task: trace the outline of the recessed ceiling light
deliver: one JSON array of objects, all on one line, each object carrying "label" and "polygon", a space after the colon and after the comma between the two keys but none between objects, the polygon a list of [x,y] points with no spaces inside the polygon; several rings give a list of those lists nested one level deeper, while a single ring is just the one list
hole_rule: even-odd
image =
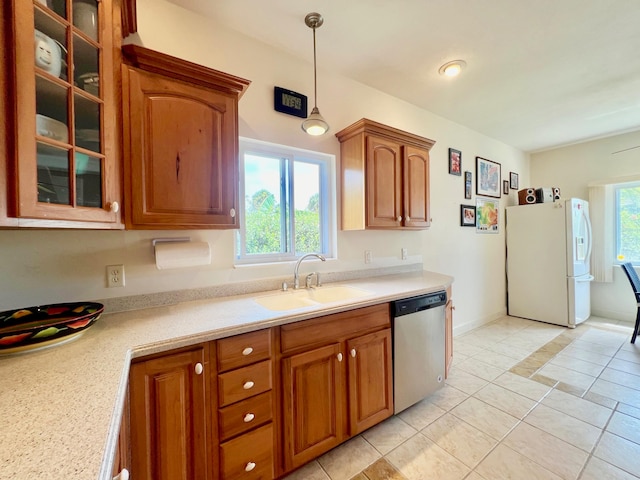
[{"label": "recessed ceiling light", "polygon": [[446,63],[439,68],[438,72],[442,75],[453,77],[458,75],[461,71],[466,65],[466,62],[462,60],[455,60]]}]

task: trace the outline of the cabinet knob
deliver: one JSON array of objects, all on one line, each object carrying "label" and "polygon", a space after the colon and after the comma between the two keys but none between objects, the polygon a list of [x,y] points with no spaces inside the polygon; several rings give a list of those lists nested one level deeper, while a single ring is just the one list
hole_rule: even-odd
[{"label": "cabinet knob", "polygon": [[253,381],[248,381],[243,384],[243,389],[248,390],[254,387],[254,385],[255,385]]},{"label": "cabinet knob", "polygon": [[195,364],[194,370],[197,375],[201,375],[203,372],[203,367],[202,363],[199,362]]},{"label": "cabinet knob", "polygon": [[248,472],[252,471],[256,466],[256,463],[252,462],[248,462],[245,467],[245,471]]},{"label": "cabinet knob", "polygon": [[109,204],[109,208],[110,212],[115,213],[117,213],[119,210],[120,209],[119,204],[118,202],[112,202]]},{"label": "cabinet knob", "polygon": [[351,357],[355,358],[356,356],[356,351],[355,349],[351,349],[350,353],[351,355]]},{"label": "cabinet knob", "polygon": [[243,349],[242,354],[243,356],[247,356],[251,354],[253,352],[253,348],[251,347],[247,347]]},{"label": "cabinet knob", "polygon": [[343,358],[343,357],[342,353],[338,353],[337,356],[338,361],[341,362],[342,362]]},{"label": "cabinet knob", "polygon": [[398,222],[401,222],[402,220],[402,216],[398,216],[397,219]]},{"label": "cabinet knob", "polygon": [[254,420],[255,419],[255,415],[252,413],[247,413],[244,417],[243,419],[244,423],[248,423]]},{"label": "cabinet knob", "polygon": [[123,468],[120,472],[119,474],[114,477],[113,476],[113,480],[129,480],[130,477],[129,472],[126,468]]},{"label": "cabinet knob", "polygon": [[409,216],[407,216],[406,219],[407,223],[408,222],[411,220]]},{"label": "cabinet knob", "polygon": [[235,218],[236,214],[236,210],[233,208],[231,209],[230,210],[229,215],[233,218]]}]

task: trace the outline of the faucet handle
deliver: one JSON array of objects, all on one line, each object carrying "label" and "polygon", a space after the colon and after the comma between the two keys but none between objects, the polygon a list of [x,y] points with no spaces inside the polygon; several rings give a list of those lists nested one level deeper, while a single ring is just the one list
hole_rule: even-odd
[{"label": "faucet handle", "polygon": [[314,275],[317,275],[316,272],[311,272],[306,276],[306,280],[305,285],[306,283],[306,288],[312,288],[312,279]]},{"label": "faucet handle", "polygon": [[316,286],[318,287],[322,286],[321,280],[321,276],[319,272],[317,273],[316,274]]}]

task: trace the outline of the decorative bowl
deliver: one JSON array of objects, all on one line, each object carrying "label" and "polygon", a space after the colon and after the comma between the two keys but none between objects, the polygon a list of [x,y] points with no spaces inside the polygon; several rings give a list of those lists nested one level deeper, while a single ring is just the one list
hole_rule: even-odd
[{"label": "decorative bowl", "polygon": [[0,354],[5,354],[40,348],[67,341],[80,335],[97,320],[104,309],[104,305],[92,302],[79,302],[77,303],[65,303],[39,306],[0,312]]}]

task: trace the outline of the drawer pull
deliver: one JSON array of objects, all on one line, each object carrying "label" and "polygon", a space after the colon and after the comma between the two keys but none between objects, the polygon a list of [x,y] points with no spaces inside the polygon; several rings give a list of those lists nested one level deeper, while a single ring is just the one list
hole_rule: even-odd
[{"label": "drawer pull", "polygon": [[343,357],[342,353],[338,353],[337,355],[337,359],[340,363],[341,361],[342,363]]},{"label": "drawer pull", "polygon": [[113,480],[129,480],[130,476],[129,473],[129,471],[125,468],[121,470],[121,471],[117,476],[113,477]]},{"label": "drawer pull", "polygon": [[247,347],[243,349],[242,354],[243,356],[247,356],[254,352],[252,347]]},{"label": "drawer pull", "polygon": [[353,358],[357,357],[356,356],[356,351],[355,349],[351,349],[350,353]]},{"label": "drawer pull", "polygon": [[254,420],[255,419],[255,415],[252,413],[248,413],[244,416],[243,421],[246,423],[248,423]]},{"label": "drawer pull", "polygon": [[245,471],[248,472],[252,471],[256,466],[256,463],[252,462],[248,462],[245,467]]},{"label": "drawer pull", "polygon": [[199,363],[196,363],[194,370],[197,375],[201,375],[203,372],[203,367],[202,363],[198,362]]},{"label": "drawer pull", "polygon": [[255,385],[253,381],[248,381],[243,384],[243,389],[248,390],[254,387],[254,385]]}]

